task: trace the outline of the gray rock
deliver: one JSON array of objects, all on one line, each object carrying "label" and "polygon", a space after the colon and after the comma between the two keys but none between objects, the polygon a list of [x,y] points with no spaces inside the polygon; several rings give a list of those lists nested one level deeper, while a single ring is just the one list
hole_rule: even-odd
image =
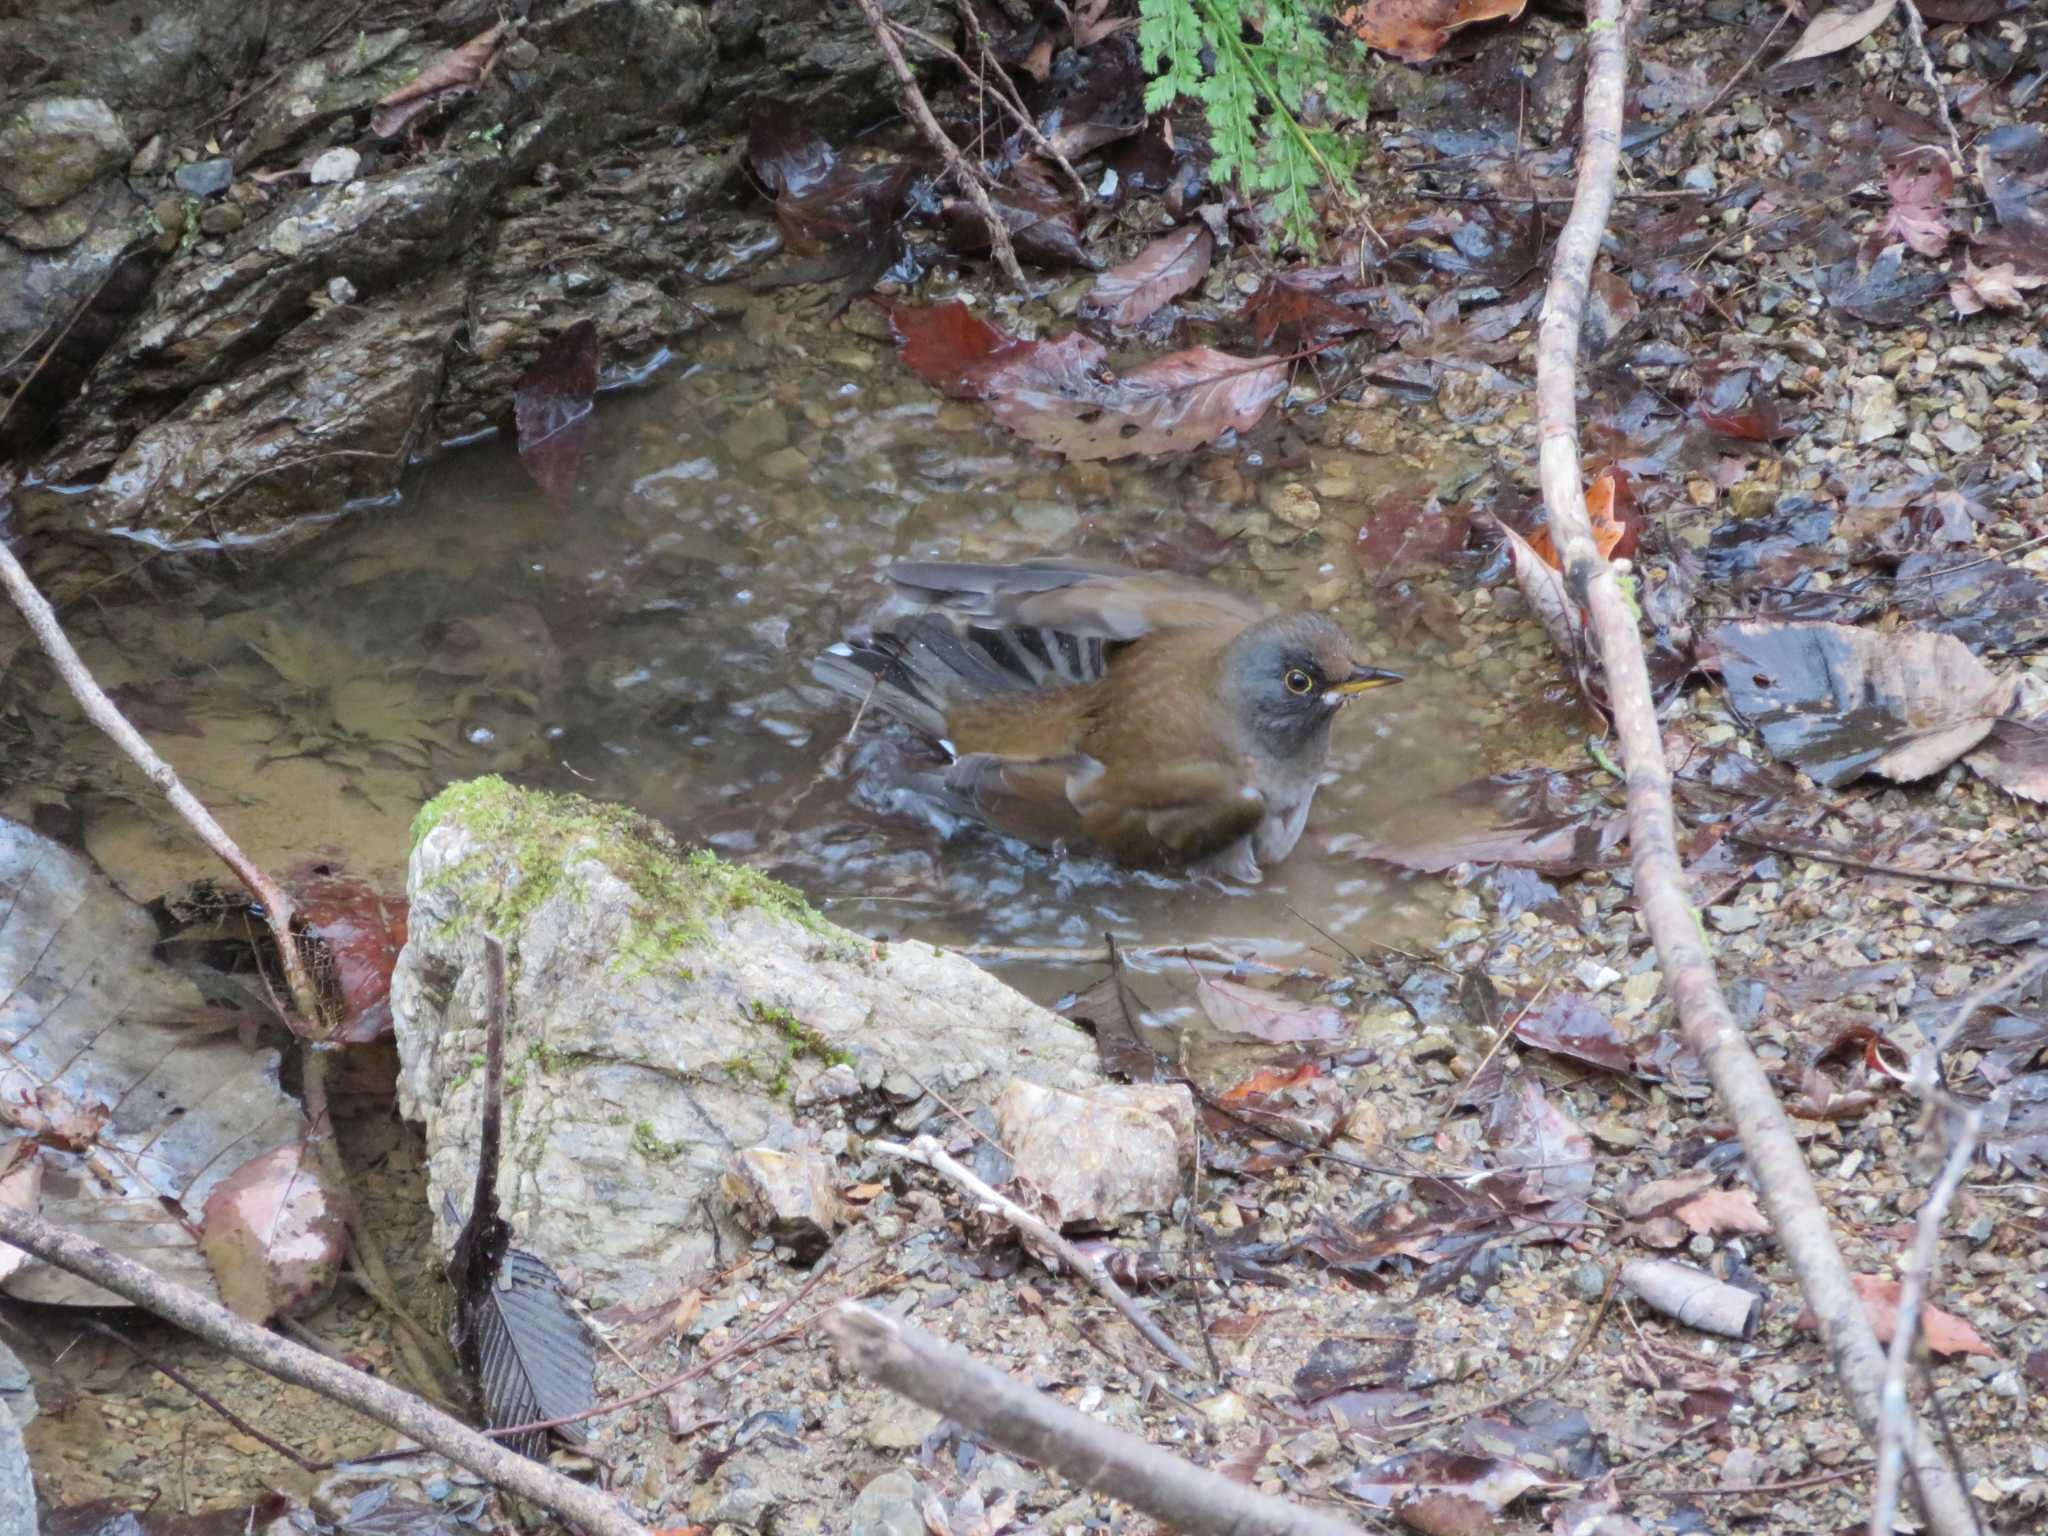
[{"label": "gray rock", "polygon": [[849,1530],[851,1536],[924,1536],[926,1525],[922,1511],[923,1488],[910,1473],[898,1470],[883,1474],[866,1485],[856,1499],[851,1512]]},{"label": "gray rock", "polygon": [[942,1422],[939,1414],[901,1397],[889,1394],[883,1397],[868,1421],[864,1435],[867,1444],[878,1450],[913,1450]]},{"label": "gray rock", "polygon": [[1193,1169],[1197,1144],[1193,1097],[1186,1085],[1103,1086],[1083,1092],[1060,1091],[1018,1078],[1007,1085],[995,1106],[997,1142],[1011,1153],[1014,1177],[1051,1206],[1060,1224],[1112,1225],[1127,1215],[1171,1208]]},{"label": "gray rock", "polygon": [[830,1159],[805,1150],[785,1151],[755,1146],[737,1153],[721,1184],[741,1225],[791,1247],[801,1258],[821,1252],[846,1217],[835,1187],[835,1169]]},{"label": "gray rock", "polygon": [[174,171],[172,179],[178,189],[190,196],[205,198],[217,196],[227,191],[232,184],[234,176],[233,160],[223,157],[182,165]]},{"label": "gray rock", "polygon": [[683,854],[657,829],[622,808],[520,791],[490,778],[454,786],[422,811],[408,874],[413,923],[392,987],[403,1112],[425,1123],[431,1207],[440,1219],[444,1193],[465,1198],[475,1171],[483,934],[502,934],[513,960],[506,1054],[520,1081],[507,1095],[500,1190],[521,1245],[582,1274],[589,1305],[632,1299],[749,1242],[720,1194],[734,1148],[802,1146],[785,1078],[793,1061],[826,1057],[911,1067],[972,1101],[974,1087],[1020,1072],[1062,1088],[1099,1084],[1095,1053],[1083,1034],[958,957],[914,942],[889,944],[886,953],[818,918],[792,891],[704,854]]},{"label": "gray rock", "polygon": [[314,160],[309,170],[309,181],[314,186],[344,183],[355,179],[361,163],[361,154],[353,148],[341,146],[326,150]]},{"label": "gray rock", "polygon": [[[710,9],[720,57],[703,109],[729,125],[742,125],[759,99],[780,101],[828,136],[864,124],[877,103],[894,99],[894,79],[857,7],[842,10],[804,0],[731,0]],[[882,10],[894,21],[929,34],[944,34],[953,24],[947,8],[936,0],[884,0]]]},{"label": "gray rock", "polygon": [[108,104],[91,96],[47,96],[26,103],[0,116],[0,195],[27,209],[47,208],[66,201],[107,174],[124,168],[135,151]]},{"label": "gray rock", "polygon": [[[36,1497],[22,1432],[28,1421],[0,1408],[0,1536],[36,1536]],[[0,1343],[0,1375],[25,1375],[20,1363],[4,1343]]]},{"label": "gray rock", "polygon": [[[103,533],[110,543],[125,537],[114,530],[157,530],[172,548],[181,537],[212,538],[212,529],[227,526],[289,546],[352,501],[384,495],[397,481],[434,399],[445,350],[462,316],[460,276],[446,272],[371,308],[331,308],[306,320],[261,358],[218,387],[197,394],[132,438],[95,491],[64,510],[70,535]],[[32,512],[40,503],[28,496],[21,505]]]}]

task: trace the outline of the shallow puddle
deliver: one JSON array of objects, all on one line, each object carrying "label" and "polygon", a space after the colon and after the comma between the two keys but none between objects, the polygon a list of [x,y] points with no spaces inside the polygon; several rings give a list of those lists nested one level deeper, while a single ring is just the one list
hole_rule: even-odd
[{"label": "shallow puddle", "polygon": [[[1384,636],[1349,558],[1356,528],[1380,494],[1455,481],[1454,451],[1370,434],[1375,452],[1345,445],[1345,422],[1299,417],[1316,444],[1311,462],[1256,472],[1225,454],[1169,466],[1065,465],[1015,441],[971,407],[942,401],[897,365],[860,311],[834,330],[765,307],[686,343],[687,365],[648,390],[604,398],[575,501],[559,512],[535,488],[508,445],[493,442],[444,455],[398,505],[362,511],[298,553],[169,601],[74,609],[67,617],[89,660],[254,855],[283,867],[319,858],[396,885],[413,813],[444,782],[481,773],[633,803],[690,841],[772,869],[862,933],[1024,949],[1199,940],[1258,941],[1266,951],[1412,944],[1438,928],[1442,886],[1328,852],[1331,835],[1371,829],[1411,802],[1487,770],[1482,733],[1498,729],[1495,665],[1426,641],[1436,659]],[[971,831],[952,837],[894,803],[891,773],[918,744],[872,717],[848,741],[853,709],[809,680],[808,662],[882,595],[874,570],[889,557],[1016,558],[1053,551],[1155,559],[1173,550],[1209,552],[1216,577],[1278,599],[1329,607],[1409,681],[1345,711],[1305,842],[1260,888],[1235,892],[1029,852]],[[109,773],[105,751],[62,702],[17,688],[10,811],[60,802],[93,853],[132,894],[147,898],[211,870],[131,773]],[[1072,976],[1022,960],[1007,974],[1044,996]]]}]

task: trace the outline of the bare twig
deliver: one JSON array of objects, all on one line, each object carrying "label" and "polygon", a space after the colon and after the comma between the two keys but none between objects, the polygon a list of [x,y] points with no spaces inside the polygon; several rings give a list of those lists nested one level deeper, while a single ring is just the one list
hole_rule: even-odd
[{"label": "bare twig", "polygon": [[316,1028],[320,1017],[319,996],[291,926],[295,909],[288,895],[240,849],[204,805],[186,788],[173,767],[160,757],[101,689],[66,636],[55,614],[11,549],[0,542],[0,581],[90,721],[106,734],[167,798],[175,811],[255,897],[274,936],[302,1031]]},{"label": "bare twig", "polygon": [[1005,277],[1021,292],[1029,290],[1006,225],[991,203],[983,177],[970,165],[934,117],[877,0],[857,0],[878,45],[897,78],[905,106],[927,141],[946,163],[956,183],[975,206],[987,226],[995,258]]},{"label": "bare twig", "polygon": [[1198,1365],[1116,1283],[1100,1260],[1089,1257],[1045,1222],[995,1190],[946,1153],[933,1137],[921,1136],[908,1145],[883,1141],[870,1141],[868,1150],[917,1162],[936,1171],[1033,1240],[1054,1252],[1133,1325],[1149,1344],[1183,1370],[1198,1374]]},{"label": "bare twig", "polygon": [[311,1460],[288,1444],[272,1436],[240,1416],[175,1368],[154,1356],[119,1331],[102,1322],[89,1319],[85,1324],[87,1329],[122,1346],[144,1364],[179,1386],[238,1430],[256,1440],[303,1471],[314,1472],[325,1470],[325,1464]]},{"label": "bare twig", "polygon": [[1547,1388],[1560,1379],[1575,1365],[1598,1332],[1608,1313],[1617,1287],[1618,1269],[1610,1269],[1607,1273],[1602,1295],[1589,1322],[1563,1360],[1539,1377],[1522,1386],[1497,1395],[1470,1407],[1446,1412],[1418,1421],[1400,1423],[1389,1428],[1404,1439],[1416,1432],[1457,1422],[1508,1406]]},{"label": "bare twig", "polygon": [[139,1305],[278,1379],[312,1390],[392,1428],[503,1489],[527,1498],[596,1536],[649,1536],[613,1497],[511,1451],[399,1389],[245,1321],[226,1308],[80,1236],[57,1227],[33,1213],[0,1205],[0,1239]]},{"label": "bare twig", "polygon": [[1774,835],[1767,830],[1744,829],[1728,833],[1730,841],[1816,862],[1828,863],[1867,873],[1921,882],[1998,890],[2020,894],[2048,894],[2048,887],[1945,870],[1925,870],[1863,859],[1844,850],[1792,837]]},{"label": "bare twig", "polygon": [[1960,176],[1967,175],[1968,170],[1946,93],[1938,78],[1927,42],[1924,25],[1916,0],[1906,0],[1902,7],[1911,51],[1917,63],[1919,72],[1933,99],[1938,119],[1946,134],[1954,172]]},{"label": "bare twig", "polygon": [[1051,1466],[1073,1482],[1108,1495],[1189,1536],[1361,1536],[1358,1528],[1336,1517],[1260,1493],[1246,1485],[1184,1461],[1137,1438],[1069,1408],[905,1323],[847,1302],[834,1310],[825,1325],[843,1359],[864,1375],[970,1429],[1019,1457]]},{"label": "bare twig", "polygon": [[[1734,1122],[1785,1254],[1793,1265],[1851,1409],[1867,1437],[1878,1438],[1884,1358],[1829,1227],[1829,1221],[1785,1112],[1721,992],[1703,931],[1689,898],[1677,842],[1671,783],[1636,616],[1612,568],[1595,545],[1585,507],[1576,414],[1577,356],[1586,295],[1609,215],[1618,163],[1627,65],[1624,0],[1589,0],[1588,59],[1576,199],[1556,248],[1538,343],[1539,475],[1568,590],[1592,616],[1626,769],[1631,850],[1636,895],[1679,1015],[1684,1037],[1705,1065],[1721,1103]],[[1917,1419],[1909,1418],[1901,1436],[1930,1529],[1938,1536],[1968,1536],[1975,1528],[1968,1495]]]}]

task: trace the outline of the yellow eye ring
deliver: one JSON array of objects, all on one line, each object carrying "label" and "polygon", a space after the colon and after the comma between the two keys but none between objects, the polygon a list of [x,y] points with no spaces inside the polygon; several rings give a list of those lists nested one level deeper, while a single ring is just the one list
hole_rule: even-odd
[{"label": "yellow eye ring", "polygon": [[1289,692],[1298,695],[1306,695],[1313,691],[1314,681],[1304,669],[1292,668],[1285,674],[1284,682]]}]

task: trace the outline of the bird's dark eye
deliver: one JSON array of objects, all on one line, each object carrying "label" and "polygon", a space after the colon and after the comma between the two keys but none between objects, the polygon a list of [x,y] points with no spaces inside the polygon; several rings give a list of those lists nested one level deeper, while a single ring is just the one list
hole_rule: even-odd
[{"label": "bird's dark eye", "polygon": [[1293,668],[1286,673],[1284,681],[1288,690],[1295,695],[1306,695],[1313,691],[1314,682],[1311,676],[1303,669]]}]

